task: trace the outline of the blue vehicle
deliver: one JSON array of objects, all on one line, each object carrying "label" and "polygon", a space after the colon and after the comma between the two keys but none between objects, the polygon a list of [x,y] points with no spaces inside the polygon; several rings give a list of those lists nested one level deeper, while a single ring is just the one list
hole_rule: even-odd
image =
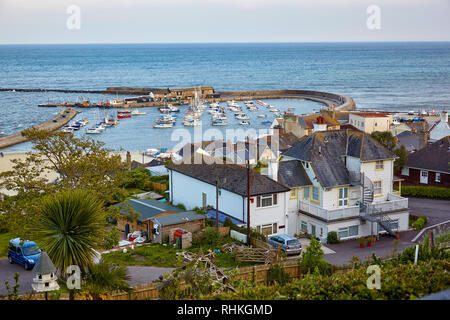
[{"label": "blue vehicle", "polygon": [[9,241],[8,259],[11,264],[16,263],[20,265],[24,266],[25,270],[30,270],[34,268],[35,263],[39,260],[41,252],[40,248],[37,246],[35,242],[18,238],[16,238]]},{"label": "blue vehicle", "polygon": [[282,235],[277,235],[269,237],[268,239],[268,243],[272,245],[274,248],[279,247],[287,254],[300,254],[302,250],[302,246],[297,238],[290,235],[284,234],[280,234]]}]

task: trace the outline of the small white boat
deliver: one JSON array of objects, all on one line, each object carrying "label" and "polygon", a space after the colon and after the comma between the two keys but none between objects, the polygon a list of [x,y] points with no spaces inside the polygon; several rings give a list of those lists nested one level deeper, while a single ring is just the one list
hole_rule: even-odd
[{"label": "small white boat", "polygon": [[133,115],[146,115],[146,112],[141,112],[137,109],[134,110],[130,113]]},{"label": "small white boat", "polygon": [[260,114],[256,116],[259,118],[264,118],[268,117],[264,114]]},{"label": "small white boat", "polygon": [[250,125],[250,123],[251,122],[247,121],[243,120],[245,121],[240,121],[239,124],[242,125]]},{"label": "small white boat", "polygon": [[168,123],[164,123],[162,124],[155,124],[157,125],[153,124],[152,127],[155,128],[163,128],[161,129],[168,128],[172,128],[173,126],[173,124]]},{"label": "small white boat", "polygon": [[278,112],[281,110],[274,108],[270,108],[269,111],[272,112]]},{"label": "small white boat", "polygon": [[74,132],[74,128],[70,127],[65,127],[60,131],[67,133],[72,133]]},{"label": "small white boat", "polygon": [[86,131],[86,134],[100,134],[101,132],[101,131],[97,129],[99,128],[94,127],[92,128],[88,128],[84,131]]},{"label": "small white boat", "polygon": [[202,125],[202,122],[200,120],[196,119],[193,120],[183,121],[183,124],[186,126],[191,127],[198,126]]},{"label": "small white boat", "polygon": [[237,114],[236,117],[235,115],[236,119],[241,120],[249,120],[248,114],[247,116],[245,113],[239,113],[241,114]]}]

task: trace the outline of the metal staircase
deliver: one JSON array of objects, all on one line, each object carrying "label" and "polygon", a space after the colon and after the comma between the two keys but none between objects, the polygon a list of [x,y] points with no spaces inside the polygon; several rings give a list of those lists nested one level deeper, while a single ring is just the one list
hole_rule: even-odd
[{"label": "metal staircase", "polygon": [[385,231],[392,236],[396,236],[396,232],[392,228],[392,219],[390,219],[388,215],[384,214],[382,210],[376,208],[372,205],[374,198],[374,186],[372,181],[361,172],[361,178],[360,182],[363,189],[362,192],[362,201],[360,204],[360,215],[363,220],[377,223],[378,227],[377,230],[377,234],[379,233],[380,229]]}]

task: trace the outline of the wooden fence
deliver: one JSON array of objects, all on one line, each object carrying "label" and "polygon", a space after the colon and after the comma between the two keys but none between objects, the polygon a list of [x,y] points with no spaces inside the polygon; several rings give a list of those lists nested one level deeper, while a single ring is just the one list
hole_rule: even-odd
[{"label": "wooden fence", "polygon": [[[159,298],[159,292],[154,282],[150,284],[147,284],[135,286],[132,293],[118,292],[111,292],[108,298],[111,300],[143,300],[147,299],[152,300]],[[254,266],[239,268],[237,273],[234,278],[251,281],[258,283],[263,283],[266,281],[268,272],[270,268],[270,265],[257,265],[259,266]],[[291,279],[298,279],[302,277],[301,262],[299,261],[289,261],[287,262],[280,263],[281,268],[289,275]],[[333,272],[340,273],[345,273],[353,269],[349,266],[341,266],[339,267],[333,266]],[[44,294],[33,294],[32,296],[26,295],[22,296],[23,299],[44,300]],[[68,294],[65,293],[60,295],[59,300],[68,300]],[[55,294],[49,294],[49,299],[55,298]]]}]

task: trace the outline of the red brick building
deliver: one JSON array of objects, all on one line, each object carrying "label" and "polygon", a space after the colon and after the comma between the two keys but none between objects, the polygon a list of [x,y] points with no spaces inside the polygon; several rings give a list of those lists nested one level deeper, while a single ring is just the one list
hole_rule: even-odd
[{"label": "red brick building", "polygon": [[401,172],[401,176],[404,180],[404,185],[427,185],[443,187],[450,187],[450,136],[448,136],[431,144],[424,148],[409,155],[406,165]]}]

